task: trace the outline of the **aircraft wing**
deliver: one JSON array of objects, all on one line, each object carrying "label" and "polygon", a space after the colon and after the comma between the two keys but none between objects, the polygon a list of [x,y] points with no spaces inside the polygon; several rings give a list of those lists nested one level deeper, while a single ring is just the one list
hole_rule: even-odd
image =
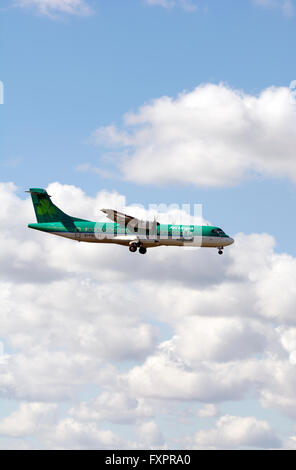
[{"label": "aircraft wing", "polygon": [[126,226],[130,223],[134,223],[135,220],[135,225],[138,221],[138,219],[136,219],[132,216],[128,215],[112,209],[101,209],[101,211],[105,213],[109,219],[121,225]]},{"label": "aircraft wing", "polygon": [[141,220],[129,215],[120,212],[112,209],[101,209],[107,216],[109,219],[121,225],[126,227],[128,225],[132,227],[143,228],[149,228],[154,227],[159,225],[159,223],[155,221],[154,222]]}]

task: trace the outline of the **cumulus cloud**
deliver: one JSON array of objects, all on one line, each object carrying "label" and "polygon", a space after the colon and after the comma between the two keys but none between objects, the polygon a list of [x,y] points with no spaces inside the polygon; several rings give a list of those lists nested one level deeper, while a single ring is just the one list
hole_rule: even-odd
[{"label": "cumulus cloud", "polygon": [[[244,362],[233,362],[220,364],[203,362],[197,367],[193,367],[183,361],[172,352],[162,351],[148,358],[143,365],[137,366],[130,370],[128,374],[128,379],[132,392],[142,397],[175,400],[208,402],[209,400],[213,402],[241,399],[245,397],[247,392],[251,390],[255,375],[256,367],[256,363],[250,361]],[[258,364],[259,369],[262,367]]]},{"label": "cumulus cloud", "polygon": [[[212,250],[200,249],[193,253],[177,248],[160,248],[149,251],[147,257],[133,256],[124,247],[84,244],[28,230],[26,224],[35,220],[31,200],[20,198],[14,185],[3,183],[0,187],[1,264],[0,291],[1,337],[9,347],[9,354],[4,350],[6,360],[0,364],[0,396],[27,402],[0,423],[0,431],[10,446],[16,445],[12,439],[19,439],[19,445],[25,447],[27,436],[40,434],[43,445],[52,448],[96,448],[117,446],[141,448],[141,440],[151,447],[162,445],[174,446],[156,426],[159,415],[181,417],[179,406],[187,402],[200,408],[191,415],[213,417],[222,403],[252,397],[267,409],[274,409],[294,419],[296,406],[295,361],[295,285],[290,281],[296,277],[295,257],[275,252],[275,240],[268,234],[235,235],[236,243],[220,257]],[[90,199],[80,188],[53,183],[48,189],[55,203],[69,213],[96,220],[101,207],[114,205],[131,214],[132,206],[127,206],[125,197],[115,192],[102,191]],[[222,441],[217,430],[203,440],[201,434],[193,444],[197,446],[236,447],[253,444],[244,437],[258,425],[253,423],[238,441]],[[109,432],[105,424],[133,426],[137,433],[137,441],[128,444]],[[56,406],[62,401],[69,404],[65,416],[56,417]],[[95,393],[86,398],[78,398],[79,391],[95,386]],[[262,438],[259,444],[274,447],[277,442]],[[135,209],[145,218],[149,214],[144,207]],[[203,269],[196,269],[197,261]]]},{"label": "cumulus cloud", "polygon": [[121,439],[116,434],[109,430],[104,430],[100,429],[93,423],[83,423],[76,421],[72,418],[66,418],[58,422],[56,426],[48,430],[47,434],[44,439],[47,445],[51,449],[62,449],[81,450],[94,449],[92,450],[101,449],[117,449],[122,447],[123,443]]},{"label": "cumulus cloud", "polygon": [[234,185],[245,179],[257,174],[276,177],[286,177],[296,182],[296,165],[294,155],[295,144],[296,107],[290,88],[280,87],[271,87],[254,96],[230,88],[225,85],[204,84],[191,91],[185,91],[175,98],[161,97],[143,106],[135,113],[129,113],[124,116],[122,129],[113,125],[99,128],[94,132],[94,140],[96,144],[117,148],[120,171],[126,180],[144,184],[171,184],[175,183],[217,187]]},{"label": "cumulus cloud", "polygon": [[83,16],[91,14],[91,9],[85,0],[15,0],[16,6],[23,8],[34,8],[40,13],[44,15],[50,16],[61,13],[75,15],[81,15]]},{"label": "cumulus cloud", "polygon": [[281,447],[281,441],[266,421],[257,420],[255,417],[244,417],[225,415],[220,418],[216,423],[216,428],[203,431],[198,431],[192,438],[187,440],[190,442],[190,448],[199,449],[236,449],[239,447],[247,447],[264,449]]},{"label": "cumulus cloud", "polygon": [[122,386],[121,391],[106,391],[88,403],[84,402],[80,403],[79,406],[70,409],[69,414],[83,421],[94,421],[107,420],[116,423],[132,423],[144,418],[150,417],[152,414],[152,410],[148,403],[144,400],[135,398],[125,393]]},{"label": "cumulus cloud", "polygon": [[176,325],[176,334],[170,341],[166,343],[166,347],[176,352],[177,356],[188,362],[198,365],[203,360],[210,360],[218,362],[225,362],[234,358],[245,358],[263,352],[266,348],[268,340],[272,341],[276,335],[274,334],[273,329],[269,329],[268,326],[256,321],[235,318],[201,317],[192,316],[185,318],[181,325]]},{"label": "cumulus cloud", "polygon": [[[118,448],[122,447],[123,441],[116,434],[109,430],[100,429],[95,423],[89,422],[81,423],[70,417],[64,419],[60,419],[58,413],[57,404],[53,403],[50,404],[30,402],[32,403],[21,402],[18,409],[7,417],[0,421],[0,435],[10,438],[17,438],[36,437],[41,438],[42,448],[59,449],[95,449]],[[20,449],[26,449],[30,447],[26,441],[19,442],[9,439],[5,448]]]},{"label": "cumulus cloud", "polygon": [[36,403],[32,402],[31,403],[21,402],[18,410],[17,410],[7,417],[0,421],[0,434],[12,437],[24,436],[37,434],[48,428],[51,424],[55,422],[56,418],[57,405],[55,404]]}]

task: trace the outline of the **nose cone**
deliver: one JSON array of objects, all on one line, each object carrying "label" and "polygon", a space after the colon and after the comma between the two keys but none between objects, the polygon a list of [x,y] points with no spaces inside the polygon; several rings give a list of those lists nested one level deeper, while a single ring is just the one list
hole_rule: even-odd
[{"label": "nose cone", "polygon": [[230,245],[234,243],[234,239],[230,237],[229,236],[228,243]]}]

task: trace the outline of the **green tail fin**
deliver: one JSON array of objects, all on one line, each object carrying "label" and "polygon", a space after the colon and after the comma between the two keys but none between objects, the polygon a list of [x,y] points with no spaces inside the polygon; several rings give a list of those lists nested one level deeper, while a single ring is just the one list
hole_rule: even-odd
[{"label": "green tail fin", "polygon": [[74,220],[78,221],[80,220],[85,220],[72,217],[66,214],[56,206],[52,202],[46,190],[39,188],[32,188],[27,192],[31,193],[32,200],[37,220],[38,223],[59,222],[66,223],[73,222]]}]

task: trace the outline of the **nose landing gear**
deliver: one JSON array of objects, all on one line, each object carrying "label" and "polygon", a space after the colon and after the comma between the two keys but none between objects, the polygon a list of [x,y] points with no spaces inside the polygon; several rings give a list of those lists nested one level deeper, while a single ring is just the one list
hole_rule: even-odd
[{"label": "nose landing gear", "polygon": [[221,255],[223,254],[223,247],[219,247],[218,250],[218,254]]}]

